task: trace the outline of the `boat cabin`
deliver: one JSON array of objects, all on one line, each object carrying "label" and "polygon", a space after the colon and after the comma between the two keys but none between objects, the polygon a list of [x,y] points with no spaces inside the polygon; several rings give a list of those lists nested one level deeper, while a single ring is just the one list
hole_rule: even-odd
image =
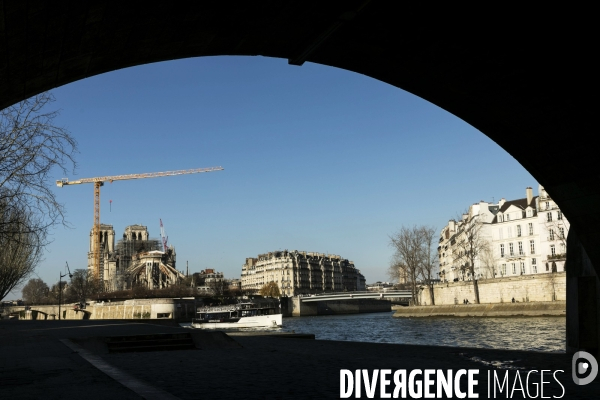
[{"label": "boat cabin", "polygon": [[240,318],[275,314],[277,313],[275,307],[262,307],[252,303],[239,303],[239,304],[211,307],[197,307],[196,317],[193,322],[234,322],[239,320]]}]

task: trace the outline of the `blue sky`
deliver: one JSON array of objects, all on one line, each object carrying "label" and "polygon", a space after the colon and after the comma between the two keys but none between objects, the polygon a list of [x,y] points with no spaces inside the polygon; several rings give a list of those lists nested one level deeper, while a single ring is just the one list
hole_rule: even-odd
[{"label": "blue sky", "polygon": [[[392,253],[388,237],[403,225],[424,224],[439,228],[475,201],[522,198],[528,185],[537,188],[537,182],[510,155],[470,125],[434,105],[407,92],[353,72],[307,63],[303,67],[289,66],[285,60],[259,57],[204,57],[138,66],[93,77],[52,90],[57,100],[52,106],[62,111],[56,123],[68,129],[79,143],[78,170],[69,179],[88,177],[222,166],[224,171],[173,177],[114,182],[102,188],[101,221],[113,225],[118,239],[129,224],[147,225],[152,237],[160,237],[159,218],[164,223],[170,243],[176,247],[178,269],[185,270],[187,261],[191,272],[213,267],[229,278],[239,278],[244,258],[279,249],[302,250],[337,254],[354,261],[369,282],[387,279],[386,272]],[[67,260],[72,270],[86,266],[90,230],[93,222],[93,185],[55,188],[59,201],[66,206],[70,228],[57,227],[36,274],[49,284],[55,283]]]}]

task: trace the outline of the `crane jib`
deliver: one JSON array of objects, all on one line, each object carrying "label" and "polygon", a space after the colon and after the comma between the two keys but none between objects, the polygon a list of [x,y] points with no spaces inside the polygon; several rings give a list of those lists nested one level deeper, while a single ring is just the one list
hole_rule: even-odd
[{"label": "crane jib", "polygon": [[[62,187],[67,185],[71,185],[87,183],[94,183],[94,218],[93,233],[94,239],[92,251],[93,253],[93,271],[95,278],[104,278],[100,276],[100,247],[101,243],[100,234],[100,188],[105,181],[112,182],[118,180],[124,180],[150,178],[181,175],[224,170],[220,165],[219,167],[203,168],[184,170],[147,173],[110,176],[87,178],[71,181],[66,178],[56,181],[57,187]],[[166,252],[166,238],[163,237],[163,246]],[[164,236],[164,230],[162,230],[162,220],[161,222],[161,232]]]},{"label": "crane jib", "polygon": [[70,181],[66,178],[56,181],[57,187],[62,187],[67,185],[84,184],[82,183],[110,182],[120,180],[141,179],[168,176],[172,176],[197,173],[219,171],[225,169],[219,166],[219,167],[202,168],[196,169],[183,170],[159,172],[135,174],[118,175],[114,176],[108,176],[77,179],[79,180]]}]

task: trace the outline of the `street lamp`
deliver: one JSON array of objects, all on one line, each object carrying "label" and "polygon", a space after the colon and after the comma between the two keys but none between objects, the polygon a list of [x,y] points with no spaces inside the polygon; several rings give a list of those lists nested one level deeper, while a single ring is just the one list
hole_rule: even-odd
[{"label": "street lamp", "polygon": [[68,262],[66,262],[66,267],[68,271],[68,273],[63,274],[59,272],[59,319],[60,321],[61,317],[61,310],[62,290],[62,281],[61,283],[62,277],[69,276],[69,278],[72,278],[72,274],[70,272],[69,265],[68,267]]}]

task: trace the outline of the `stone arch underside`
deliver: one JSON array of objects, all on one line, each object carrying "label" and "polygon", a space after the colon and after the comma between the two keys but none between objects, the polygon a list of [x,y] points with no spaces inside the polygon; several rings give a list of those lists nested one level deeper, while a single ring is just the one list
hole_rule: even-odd
[{"label": "stone arch underside", "polygon": [[[492,11],[447,5],[437,7],[367,1],[332,1],[246,2],[174,4],[167,2],[145,6],[133,2],[23,1],[2,3],[0,10],[0,109],[40,92],[105,72],[148,63],[191,57],[223,55],[257,55],[287,59],[292,65],[313,62],[357,72],[406,90],[441,107],[482,131],[520,162],[547,190],[564,212],[597,270],[600,265],[600,232],[596,227],[600,221],[600,170],[597,164],[597,151],[588,141],[597,134],[595,109],[589,99],[594,94],[595,64],[592,60],[596,46],[591,11],[560,8],[529,11],[506,7]],[[498,165],[498,176],[491,179],[509,179]]]}]

